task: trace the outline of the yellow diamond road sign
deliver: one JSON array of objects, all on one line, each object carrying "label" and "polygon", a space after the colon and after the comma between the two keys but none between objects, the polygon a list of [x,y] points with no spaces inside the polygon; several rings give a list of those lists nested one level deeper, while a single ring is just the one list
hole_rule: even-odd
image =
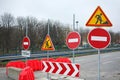
[{"label": "yellow diamond road sign", "polygon": [[99,5],[92,15],[86,24],[86,26],[91,26],[100,27],[101,26],[108,27],[112,26],[112,24],[103,11],[100,7]]},{"label": "yellow diamond road sign", "polygon": [[55,49],[51,39],[49,35],[47,34],[43,43],[41,50],[46,51],[50,51],[48,50],[54,51]]}]

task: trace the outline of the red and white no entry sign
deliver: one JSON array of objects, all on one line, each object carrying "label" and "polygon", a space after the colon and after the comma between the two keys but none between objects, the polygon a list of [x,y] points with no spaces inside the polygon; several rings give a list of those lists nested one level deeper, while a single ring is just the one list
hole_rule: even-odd
[{"label": "red and white no entry sign", "polygon": [[97,49],[101,49],[106,48],[109,44],[111,40],[111,37],[109,33],[105,30],[101,28],[95,28],[97,29],[93,29],[93,30],[89,32],[88,37],[88,41],[91,46],[92,47]]},{"label": "red and white no entry sign", "polygon": [[81,38],[78,32],[70,32],[67,37],[66,39],[66,43],[68,47],[68,48],[73,50],[77,48],[79,46]]},{"label": "red and white no entry sign", "polygon": [[27,36],[23,38],[22,45],[25,50],[29,49],[30,45],[30,41],[29,36],[28,38]]}]

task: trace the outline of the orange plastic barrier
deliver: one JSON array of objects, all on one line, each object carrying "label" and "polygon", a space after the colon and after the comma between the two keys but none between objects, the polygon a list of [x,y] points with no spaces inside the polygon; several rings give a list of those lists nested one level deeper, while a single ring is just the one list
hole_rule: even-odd
[{"label": "orange plastic barrier", "polygon": [[56,59],[55,62],[63,62],[68,63],[72,63],[70,59],[68,58],[62,57],[60,57]]},{"label": "orange plastic barrier", "polygon": [[40,61],[36,59],[32,60],[27,60],[26,62],[27,66],[31,67],[33,70],[33,71],[37,71],[40,70],[40,65],[41,67],[40,62]]},{"label": "orange plastic barrier", "polygon": [[21,69],[25,68],[25,63],[24,62],[19,60],[20,61],[11,61],[7,63],[6,68],[6,75],[8,75],[8,67],[12,67],[21,68]]},{"label": "orange plastic barrier", "polygon": [[31,69],[33,68],[27,67],[25,68],[21,71],[21,72],[19,76],[19,80],[34,80],[35,79],[33,70]]}]

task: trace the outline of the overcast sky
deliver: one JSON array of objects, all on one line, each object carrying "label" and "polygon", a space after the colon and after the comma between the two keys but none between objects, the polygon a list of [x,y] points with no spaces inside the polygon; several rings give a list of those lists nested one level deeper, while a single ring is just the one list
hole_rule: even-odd
[{"label": "overcast sky", "polygon": [[31,16],[35,17],[40,20],[47,20],[48,18],[53,20],[56,21],[56,20],[60,22],[65,24],[69,24],[72,25],[73,21],[73,14],[75,14],[76,18],[79,22],[79,26],[85,28],[86,28],[85,24],[93,13],[97,6],[100,6],[107,16],[113,25],[111,28],[107,28],[107,29],[116,31],[120,31],[120,0],[0,0],[0,15],[4,14],[6,12],[10,13],[14,16],[16,17],[21,16],[25,17],[27,16]]}]

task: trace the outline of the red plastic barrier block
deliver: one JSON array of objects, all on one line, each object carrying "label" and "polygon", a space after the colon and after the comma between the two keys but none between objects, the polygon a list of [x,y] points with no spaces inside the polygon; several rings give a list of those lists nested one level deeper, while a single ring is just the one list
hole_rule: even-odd
[{"label": "red plastic barrier block", "polygon": [[5,66],[7,67],[11,67],[24,68],[25,67],[25,63],[22,61],[10,61],[12,62],[7,62],[9,63]]},{"label": "red plastic barrier block", "polygon": [[50,58],[46,59],[48,58],[44,58],[40,60],[43,61],[48,61],[55,62],[55,59],[54,58]]},{"label": "red plastic barrier block", "polygon": [[24,68],[21,72],[19,76],[19,80],[34,80],[35,79],[33,70],[29,67],[25,67],[27,68]]},{"label": "red plastic barrier block", "polygon": [[40,61],[36,59],[32,60],[30,60],[26,61],[27,65],[28,66],[32,68],[34,72],[35,71],[41,70],[40,69]]},{"label": "red plastic barrier block", "polygon": [[34,72],[34,68],[33,61],[31,60],[27,60],[26,62],[27,66],[31,67],[33,70]]},{"label": "red plastic barrier block", "polygon": [[25,63],[23,61],[19,60],[20,61],[11,61],[7,63],[6,68],[6,75],[8,75],[8,67],[12,67],[21,68],[21,69],[25,68]]},{"label": "red plastic barrier block", "polygon": [[40,61],[39,60],[35,60],[35,64],[34,62],[36,71],[39,70],[40,70]]},{"label": "red plastic barrier block", "polygon": [[72,63],[70,59],[68,58],[62,57],[60,57],[56,59],[55,62],[63,62],[68,63]]}]

